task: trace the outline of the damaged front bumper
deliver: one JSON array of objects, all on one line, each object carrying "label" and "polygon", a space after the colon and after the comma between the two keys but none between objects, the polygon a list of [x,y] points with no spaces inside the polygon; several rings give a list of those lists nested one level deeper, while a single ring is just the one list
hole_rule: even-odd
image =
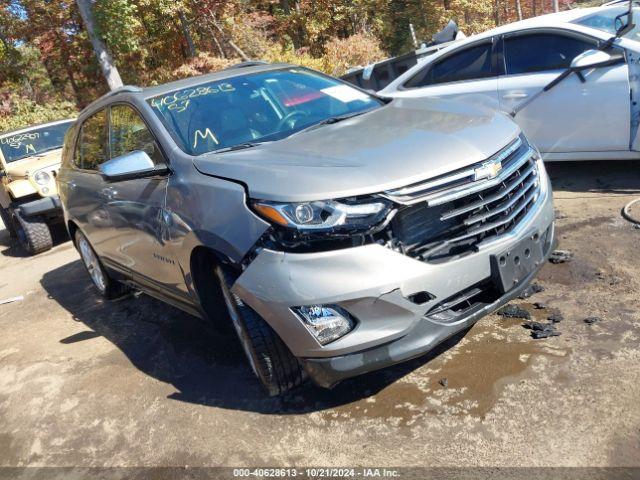
[{"label": "damaged front bumper", "polygon": [[330,389],[342,380],[400,363],[423,355],[457,333],[471,326],[483,317],[493,312],[521,294],[527,287],[543,265],[539,265],[518,285],[491,303],[487,304],[479,304],[477,308],[458,320],[455,324],[447,325],[435,324],[426,317],[421,319],[406,335],[389,343],[360,352],[329,358],[313,358],[301,359],[310,377],[318,385]]},{"label": "damaged front bumper", "polygon": [[55,217],[59,216],[62,217],[62,207],[60,199],[58,195],[54,195],[36,200],[20,205],[20,212],[23,217],[30,217],[38,215],[44,215],[48,217]]},{"label": "damaged front bumper", "polygon": [[[305,366],[311,378],[319,385],[329,387],[344,379],[411,359],[427,352],[449,337],[469,327],[479,319],[520,294],[542,266],[551,252],[554,240],[553,220],[554,216],[550,183],[546,184],[530,212],[509,232],[479,245],[474,253],[440,263],[423,262],[377,244],[324,252],[296,254],[263,249],[233,285],[233,291],[264,318]],[[338,305],[356,319],[356,327],[343,337],[326,345],[321,345],[293,311],[292,306]],[[534,248],[539,250],[516,269],[509,263]],[[503,266],[500,260],[510,255]]]}]

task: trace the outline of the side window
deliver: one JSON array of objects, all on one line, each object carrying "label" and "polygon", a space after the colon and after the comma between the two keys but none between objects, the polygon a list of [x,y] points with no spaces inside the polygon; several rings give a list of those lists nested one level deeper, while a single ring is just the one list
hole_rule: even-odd
[{"label": "side window", "polygon": [[595,47],[597,43],[555,34],[533,34],[507,38],[504,43],[505,49],[506,75],[510,75],[562,69],[567,68],[575,57],[585,51]]},{"label": "side window", "polygon": [[105,109],[98,112],[86,120],[83,124],[80,136],[79,149],[79,163],[76,159],[76,163],[80,168],[88,170],[97,170],[99,165],[107,160],[107,135],[106,126],[107,126]]},{"label": "side window", "polygon": [[133,108],[126,105],[116,105],[111,107],[110,116],[110,143],[111,159],[120,156],[139,150],[146,152],[155,163],[163,163],[162,156],[153,136],[140,116]]},{"label": "side window", "polygon": [[484,44],[473,46],[462,51],[453,54],[425,68],[415,76],[405,83],[405,88],[413,88],[445,83],[467,80],[487,78],[495,75],[492,66],[492,43],[484,43]]}]

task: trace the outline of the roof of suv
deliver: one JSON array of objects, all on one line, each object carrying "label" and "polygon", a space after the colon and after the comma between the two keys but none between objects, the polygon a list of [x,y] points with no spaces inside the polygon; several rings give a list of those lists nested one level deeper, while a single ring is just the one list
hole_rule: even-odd
[{"label": "roof of suv", "polygon": [[296,65],[284,63],[278,63],[272,64],[264,62],[254,61],[250,62],[244,62],[231,66],[219,71],[207,74],[195,76],[170,82],[155,86],[145,87],[140,87],[132,85],[126,85],[105,94],[95,100],[85,107],[79,115],[80,117],[88,110],[92,109],[96,104],[101,103],[106,99],[121,93],[127,93],[135,95],[140,95],[142,98],[147,99],[176,91],[182,89],[193,87],[206,83],[225,79],[243,75],[256,73],[290,67],[296,67]]},{"label": "roof of suv", "polygon": [[268,71],[288,67],[295,67],[295,65],[283,63],[272,64],[263,62],[244,62],[216,72],[191,77],[170,82],[159,85],[147,87],[142,87],[127,85],[107,93],[94,101],[91,105],[96,103],[116,94],[126,92],[142,95],[145,99],[172,92],[176,90],[197,86],[201,84],[248,74],[258,73],[264,71]]},{"label": "roof of suv", "polygon": [[242,63],[213,73],[191,77],[155,86],[142,89],[142,93],[145,98],[149,98],[178,90],[195,86],[205,83],[250,74],[279,69],[285,67],[294,67],[294,65],[283,63],[273,64],[252,62],[244,67]]}]

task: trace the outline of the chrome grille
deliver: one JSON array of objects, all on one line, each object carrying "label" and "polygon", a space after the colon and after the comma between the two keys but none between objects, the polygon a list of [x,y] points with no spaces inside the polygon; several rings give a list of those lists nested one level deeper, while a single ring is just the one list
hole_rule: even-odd
[{"label": "chrome grille", "polygon": [[[473,250],[477,244],[489,238],[504,234],[514,227],[529,210],[538,196],[540,188],[536,163],[537,159],[535,150],[521,137],[488,160],[432,180],[396,190],[385,192],[384,196],[401,205],[391,225],[395,241],[406,254],[429,261],[436,261]],[[498,161],[501,165],[501,169],[494,178],[475,180],[477,172],[491,171],[491,167]]]}]

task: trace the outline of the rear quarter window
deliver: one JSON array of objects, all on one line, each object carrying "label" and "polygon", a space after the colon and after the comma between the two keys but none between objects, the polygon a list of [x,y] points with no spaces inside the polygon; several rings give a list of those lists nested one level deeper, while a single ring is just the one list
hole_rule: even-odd
[{"label": "rear quarter window", "polygon": [[487,78],[495,75],[492,65],[492,43],[482,43],[484,44],[469,47],[461,51],[449,55],[427,66],[411,79],[405,83],[404,88],[415,88],[439,84],[449,83],[468,80]]}]

